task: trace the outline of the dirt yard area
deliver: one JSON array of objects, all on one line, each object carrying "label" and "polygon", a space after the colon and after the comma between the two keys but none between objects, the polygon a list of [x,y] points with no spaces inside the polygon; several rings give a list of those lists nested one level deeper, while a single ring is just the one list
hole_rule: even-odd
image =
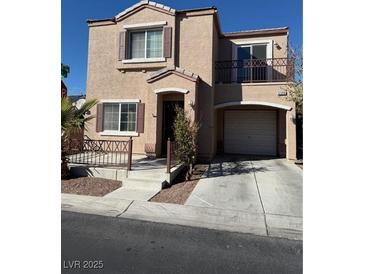
[{"label": "dirt yard area", "polygon": [[155,196],[149,201],[153,202],[169,203],[180,204],[184,204],[187,199],[190,195],[193,190],[201,177],[208,168],[208,164],[197,164],[194,168],[192,176],[190,181],[185,181],[185,176],[187,169],[180,173],[171,186],[162,190]]},{"label": "dirt yard area", "polygon": [[74,178],[61,181],[61,189],[62,193],[76,194],[80,195],[103,196],[113,191],[122,186],[122,182],[119,181],[100,178],[90,177],[82,177],[78,178]]}]

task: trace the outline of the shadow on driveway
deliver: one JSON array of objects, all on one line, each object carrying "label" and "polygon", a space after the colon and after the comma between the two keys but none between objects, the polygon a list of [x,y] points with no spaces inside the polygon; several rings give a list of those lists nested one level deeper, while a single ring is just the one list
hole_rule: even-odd
[{"label": "shadow on driveway", "polygon": [[208,169],[204,177],[209,178],[234,175],[247,174],[258,172],[264,172],[269,170],[265,167],[254,167],[250,161],[265,160],[279,159],[276,157],[254,156],[230,155],[222,155],[215,157],[213,161],[209,165]]}]

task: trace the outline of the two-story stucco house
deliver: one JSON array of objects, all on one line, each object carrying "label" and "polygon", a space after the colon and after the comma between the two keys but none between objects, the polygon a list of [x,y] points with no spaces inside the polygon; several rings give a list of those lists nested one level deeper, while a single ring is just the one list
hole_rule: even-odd
[{"label": "two-story stucco house", "polygon": [[178,10],[150,1],[142,1],[111,18],[88,21],[89,37],[87,90],[87,99],[97,98],[100,103],[91,111],[96,117],[89,127],[88,136],[93,139],[116,140],[125,140],[133,136],[133,153],[154,153],[158,157],[165,154],[167,138],[173,138],[172,127],[174,116],[174,107],[178,105],[184,108],[193,120],[199,121],[198,153],[201,160],[210,160],[217,153],[269,155],[296,159],[295,105],[286,99],[283,87],[293,78],[293,61],[288,59],[288,27],[280,28],[224,33],[221,28],[218,10],[214,7],[186,10]]}]

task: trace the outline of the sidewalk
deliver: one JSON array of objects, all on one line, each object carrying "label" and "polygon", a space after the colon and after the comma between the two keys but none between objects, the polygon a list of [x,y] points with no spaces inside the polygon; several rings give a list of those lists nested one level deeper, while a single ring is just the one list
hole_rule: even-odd
[{"label": "sidewalk", "polygon": [[302,218],[269,214],[255,214],[242,211],[203,207],[152,202],[132,200],[125,200],[108,197],[97,197],[67,194],[62,194],[62,210],[89,214],[93,214],[121,218],[135,219],[163,223],[206,228],[210,229],[253,234],[264,236],[279,237],[298,240],[302,240]]}]

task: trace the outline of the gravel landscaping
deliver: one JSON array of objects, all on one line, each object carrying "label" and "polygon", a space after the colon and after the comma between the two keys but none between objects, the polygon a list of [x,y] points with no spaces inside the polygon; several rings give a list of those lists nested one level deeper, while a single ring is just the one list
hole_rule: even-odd
[{"label": "gravel landscaping", "polygon": [[197,184],[199,180],[204,173],[207,169],[209,165],[203,164],[197,164],[194,168],[193,174],[190,181],[185,181],[185,177],[186,171],[180,173],[171,186],[160,191],[157,195],[153,197],[150,201],[155,202],[167,203],[180,204],[184,204],[187,199]]},{"label": "gravel landscaping", "polygon": [[81,178],[76,178],[64,180],[61,180],[61,192],[71,194],[87,195],[94,196],[103,196],[121,187],[122,183],[119,181],[107,179],[91,177],[79,177]]}]

